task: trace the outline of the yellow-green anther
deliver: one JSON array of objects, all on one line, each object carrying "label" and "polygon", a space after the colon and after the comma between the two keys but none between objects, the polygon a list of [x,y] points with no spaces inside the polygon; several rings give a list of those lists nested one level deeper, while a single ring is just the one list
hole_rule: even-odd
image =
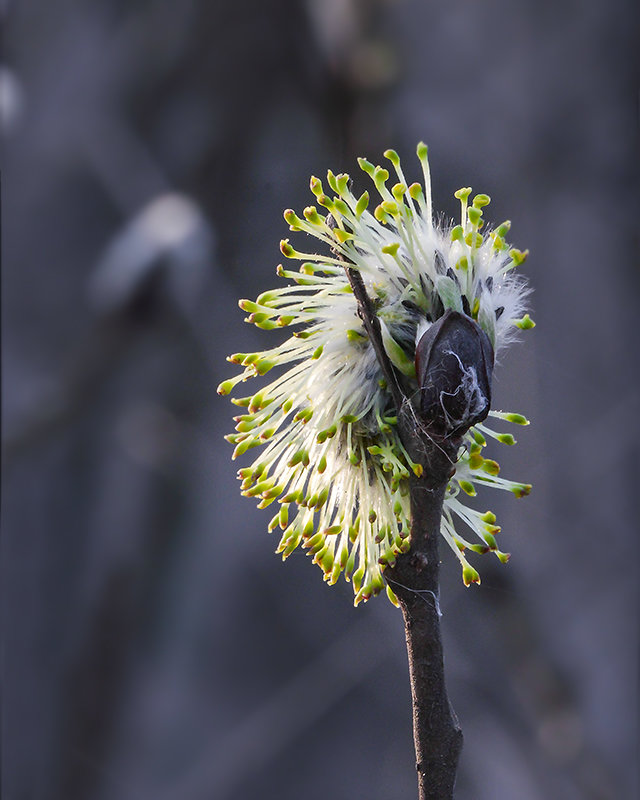
[{"label": "yellow-green anther", "polygon": [[381,322],[381,330],[384,347],[387,354],[393,365],[397,368],[404,374],[411,378],[415,377],[415,365],[413,360],[408,357],[404,351],[393,338],[385,325]]},{"label": "yellow-green anther", "polygon": [[292,209],[286,209],[283,215],[285,220],[289,225],[292,230],[301,230],[302,220],[300,220]]},{"label": "yellow-green anther", "polygon": [[320,531],[313,536],[307,539],[303,543],[303,547],[312,551],[317,550],[318,547],[322,547],[324,544],[324,536]]},{"label": "yellow-green anther", "polygon": [[302,449],[296,452],[286,465],[290,467],[294,467],[298,464],[303,462],[305,451]]},{"label": "yellow-green anther", "polygon": [[324,194],[322,184],[320,180],[317,177],[313,176],[310,179],[310,188],[313,194],[317,196]]},{"label": "yellow-green anther", "polygon": [[470,222],[473,226],[477,226],[482,216],[482,211],[478,208],[472,207],[467,210],[467,215]]},{"label": "yellow-green anther", "polygon": [[289,239],[283,239],[280,243],[280,249],[283,255],[288,258],[296,258],[296,252],[293,247],[289,243]]},{"label": "yellow-green anther", "polygon": [[323,532],[325,536],[330,536],[338,534],[342,531],[342,526],[338,524],[326,528]]},{"label": "yellow-green anther", "polygon": [[506,433],[496,435],[497,440],[504,444],[508,445],[512,445],[516,444],[516,441],[512,434]]},{"label": "yellow-green anther", "polygon": [[323,474],[326,470],[327,462],[326,456],[322,455],[320,459],[317,466],[317,470],[319,474]]},{"label": "yellow-green anther", "polygon": [[388,149],[382,154],[389,160],[390,160],[394,167],[398,167],[400,163],[399,157],[396,151],[392,149]]},{"label": "yellow-green anther", "polygon": [[523,330],[527,330],[535,327],[535,323],[527,312],[521,319],[514,320],[514,324],[519,328]]},{"label": "yellow-green anther", "polygon": [[241,380],[243,376],[241,375],[231,379],[226,380],[219,384],[217,388],[217,393],[224,396],[230,393],[233,389],[236,384]]},{"label": "yellow-green anther", "polygon": [[311,356],[312,360],[317,360],[322,354],[324,349],[324,345],[319,345],[316,349]]},{"label": "yellow-green anther", "polygon": [[452,241],[464,241],[464,228],[460,225],[456,225],[451,231],[450,236]]},{"label": "yellow-green anther", "polygon": [[465,242],[471,247],[475,249],[479,248],[483,242],[483,238],[481,234],[474,230],[466,235]]},{"label": "yellow-green anther", "polygon": [[393,216],[398,214],[399,212],[398,206],[395,202],[386,200],[388,201],[384,201],[380,204],[384,212]]},{"label": "yellow-green anther", "polygon": [[500,470],[499,464],[495,461],[490,459],[485,459],[483,465],[483,470],[489,474],[493,476],[497,476],[499,474]]},{"label": "yellow-green anther", "polygon": [[482,433],[474,428],[472,428],[470,432],[471,432],[475,441],[480,447],[484,447],[486,444],[486,440]]},{"label": "yellow-green anther", "polygon": [[260,305],[267,306],[274,300],[278,298],[278,293],[275,291],[265,291],[259,295],[256,302]]},{"label": "yellow-green anther", "polygon": [[270,533],[274,531],[277,526],[278,528],[279,520],[279,514],[278,512],[270,521],[268,527],[268,532]]},{"label": "yellow-green anther", "polygon": [[388,584],[387,585],[386,590],[387,596],[390,601],[394,606],[399,607],[399,602],[395,594]]},{"label": "yellow-green anther", "polygon": [[286,327],[290,325],[295,319],[295,315],[282,315],[277,318],[276,323],[277,327]]},{"label": "yellow-green anther", "polygon": [[469,264],[468,259],[465,255],[458,260],[458,261],[455,266],[457,270],[458,269],[465,272],[468,270]]},{"label": "yellow-green anther", "polygon": [[484,522],[491,525],[496,522],[496,516],[492,511],[488,510],[481,515],[480,519]]},{"label": "yellow-green anther", "polygon": [[467,563],[463,568],[463,579],[464,585],[468,587],[472,583],[476,583],[480,584],[480,577],[478,572],[472,567]]},{"label": "yellow-green anther", "polygon": [[359,592],[362,586],[362,582],[365,572],[364,567],[359,567],[353,574],[352,580],[353,582],[355,592]]},{"label": "yellow-green anther", "polygon": [[380,166],[376,166],[374,172],[373,178],[375,184],[379,191],[385,188],[385,184],[389,177],[389,172],[384,168]]},{"label": "yellow-green anther", "polygon": [[374,216],[376,220],[384,224],[387,224],[389,218],[380,203],[374,210]]},{"label": "yellow-green anther", "polygon": [[335,228],[333,231],[335,238],[342,244],[349,240],[354,238],[353,233],[343,230],[339,228]]},{"label": "yellow-green anther", "polygon": [[329,490],[326,486],[319,494],[317,500],[315,504],[318,509],[322,507],[326,502],[329,494]]},{"label": "yellow-green anther", "polygon": [[478,209],[487,206],[490,202],[490,197],[485,194],[479,194],[474,197],[472,203],[473,207],[478,208]]},{"label": "yellow-green anther", "polygon": [[416,152],[418,158],[422,163],[428,159],[428,147],[425,143],[421,141],[417,146]]},{"label": "yellow-green anther", "polygon": [[530,494],[532,486],[529,484],[518,484],[510,490],[514,493],[516,497],[521,498],[526,496]]},{"label": "yellow-green anther", "polygon": [[249,321],[256,325],[259,328],[263,330],[272,330],[279,327],[277,323],[272,321],[268,319],[261,319],[259,320],[251,319],[247,321]]},{"label": "yellow-green anther", "polygon": [[475,488],[471,482],[462,479],[459,483],[460,488],[468,495],[472,497],[477,494]]},{"label": "yellow-green anther", "polygon": [[257,374],[263,376],[268,372],[275,366],[277,362],[268,359],[264,359],[256,363],[255,367]]},{"label": "yellow-green anther", "polygon": [[515,248],[511,248],[508,253],[512,260],[515,266],[520,266],[526,259],[529,253],[529,250],[522,251]]},{"label": "yellow-green anther", "polygon": [[331,188],[334,192],[338,192],[338,187],[335,175],[331,170],[327,170],[327,180]]},{"label": "yellow-green anther", "polygon": [[232,460],[234,460],[238,457],[243,454],[248,450],[261,444],[261,442],[257,439],[246,439],[237,445],[232,456]]},{"label": "yellow-green anther", "polygon": [[357,160],[360,167],[365,173],[372,177],[374,173],[375,169],[374,165],[365,158],[358,158]]},{"label": "yellow-green anther", "polygon": [[360,454],[352,450],[351,450],[348,455],[350,463],[354,466],[359,466],[361,462],[361,459]]},{"label": "yellow-green anther", "polygon": [[462,187],[454,193],[454,197],[462,201],[467,201],[471,193],[472,189],[471,187]]},{"label": "yellow-green anther", "polygon": [[301,421],[306,424],[313,416],[313,410],[310,406],[306,408],[302,409],[294,416],[293,420],[294,422]]},{"label": "yellow-green anther", "polygon": [[397,256],[396,255],[400,246],[400,242],[395,242],[385,246],[381,248],[381,251],[386,254],[393,256]]},{"label": "yellow-green anther", "polygon": [[262,493],[263,499],[273,499],[283,493],[282,492],[284,487],[282,485],[278,485]]},{"label": "yellow-green anther", "polygon": [[392,193],[399,206],[401,207],[403,200],[404,195],[407,190],[406,184],[400,183],[396,183],[392,188]]},{"label": "yellow-green anther", "polygon": [[239,422],[236,428],[237,431],[243,433],[248,432],[255,428],[258,423],[254,420],[244,420]]},{"label": "yellow-green anther", "polygon": [[374,509],[370,509],[368,516],[368,519],[369,523],[373,524],[376,520],[377,519],[377,515]]},{"label": "yellow-green anther", "polygon": [[293,406],[293,400],[289,397],[282,405],[282,409],[285,414],[289,413]]},{"label": "yellow-green anther", "polygon": [[356,343],[362,343],[367,341],[367,336],[360,332],[353,329],[348,329],[346,332],[347,339],[351,342]]},{"label": "yellow-green anther", "polygon": [[470,455],[469,460],[469,468],[472,470],[476,470],[482,467],[484,460],[480,454],[475,453]]},{"label": "yellow-green anther", "polygon": [[347,191],[350,177],[347,173],[343,173],[338,175],[336,179],[337,185],[337,190],[340,195],[344,195]]},{"label": "yellow-green anther", "polygon": [[356,217],[359,218],[368,206],[369,202],[369,195],[367,191],[365,191],[358,200],[356,204],[355,211]]},{"label": "yellow-green anther", "polygon": [[334,202],[333,207],[337,212],[343,216],[348,216],[350,212],[348,207],[346,203],[341,199],[336,199]]},{"label": "yellow-green anther", "polygon": [[521,414],[517,413],[509,412],[491,411],[489,415],[515,424],[526,426],[530,424],[528,419]]},{"label": "yellow-green anther", "polygon": [[314,225],[319,225],[324,222],[323,218],[319,215],[315,206],[309,206],[304,209],[303,214],[305,218],[309,222]]},{"label": "yellow-green anther", "polygon": [[289,503],[283,503],[280,508],[278,516],[278,523],[280,528],[284,530],[288,525],[289,513]]}]

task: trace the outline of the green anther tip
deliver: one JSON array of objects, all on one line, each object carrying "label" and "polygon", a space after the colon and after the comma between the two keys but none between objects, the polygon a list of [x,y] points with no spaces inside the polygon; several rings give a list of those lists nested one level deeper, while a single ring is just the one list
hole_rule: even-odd
[{"label": "green anther tip", "polygon": [[472,191],[472,187],[462,187],[454,193],[454,197],[460,200],[467,200]]},{"label": "green anther tip", "polygon": [[508,413],[504,415],[504,419],[509,422],[519,425],[526,426],[530,424],[529,420],[524,416],[518,413]]},{"label": "green anther tip", "polygon": [[523,330],[531,329],[535,327],[535,323],[528,313],[520,319],[513,322],[519,328]]},{"label": "green anther tip", "polygon": [[361,157],[357,159],[359,167],[367,174],[372,175],[375,169],[374,165],[365,158]]},{"label": "green anther tip", "polygon": [[396,242],[382,247],[381,250],[383,253],[388,254],[394,256],[396,255],[400,246],[400,242]]},{"label": "green anther tip", "polygon": [[421,141],[417,146],[416,152],[418,157],[420,161],[425,161],[428,157],[428,147],[425,143]]},{"label": "green anther tip", "polygon": [[490,197],[485,194],[477,194],[472,201],[472,205],[477,208],[481,208],[488,205],[490,202]]},{"label": "green anther tip", "polygon": [[392,149],[388,149],[382,154],[395,165],[393,166],[398,166],[400,162],[399,157],[396,151]]},{"label": "green anther tip", "polygon": [[217,393],[222,396],[227,395],[233,390],[234,383],[230,379],[219,384],[217,388]]},{"label": "green anther tip", "polygon": [[473,583],[481,584],[480,577],[478,572],[474,568],[467,564],[463,568],[463,579],[464,585],[468,587]]},{"label": "green anther tip", "polygon": [[293,247],[289,243],[289,239],[283,239],[280,243],[280,249],[282,253],[285,257],[291,258],[295,256],[295,251]]},{"label": "green anther tip", "polygon": [[459,483],[461,489],[468,495],[473,497],[477,494],[475,488],[471,482],[462,479]]},{"label": "green anther tip", "polygon": [[356,207],[356,214],[358,217],[365,211],[368,206],[369,202],[369,195],[366,190],[361,196],[357,202]]},{"label": "green anther tip", "polygon": [[481,220],[482,214],[481,209],[473,207],[468,209],[467,214],[468,218],[472,225],[477,226]]}]

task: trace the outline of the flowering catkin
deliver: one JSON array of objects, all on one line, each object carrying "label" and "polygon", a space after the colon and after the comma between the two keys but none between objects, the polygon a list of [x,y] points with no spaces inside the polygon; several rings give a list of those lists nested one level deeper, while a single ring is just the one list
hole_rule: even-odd
[{"label": "flowering catkin", "polygon": [[[222,383],[217,391],[228,395],[237,384],[280,367],[278,377],[252,395],[231,400],[246,411],[235,418],[237,431],[226,438],[235,445],[234,459],[259,445],[264,448],[250,466],[238,470],[244,496],[259,498],[260,509],[278,502],[268,530],[283,530],[277,550],[285,558],[300,545],[309,551],[331,585],[343,574],[353,582],[356,604],[385,589],[382,570],[410,547],[409,475],[420,475],[425,465],[414,463],[401,442],[392,398],[359,315],[345,267],[358,270],[378,317],[385,351],[413,398],[419,393],[415,364],[416,341],[450,309],[468,315],[485,331],[496,354],[512,340],[516,332],[534,325],[524,308],[528,288],[514,272],[527,255],[505,243],[510,222],[483,231],[483,210],[490,198],[466,188],[455,193],[461,204],[461,224],[443,227],[433,224],[427,147],[421,143],[417,150],[425,182],[407,185],[396,151],[384,152],[396,172],[397,182],[388,189],[389,171],[360,158],[360,167],[370,177],[381,200],[370,213],[368,191],[357,198],[351,192],[349,175],[328,173],[327,180],[333,195],[326,194],[320,180],[312,176],[311,189],[319,206],[306,207],[301,218],[291,209],[283,214],[291,230],[308,233],[326,245],[324,254],[298,252],[287,239],[280,242],[283,256],[302,261],[298,272],[278,266],[277,273],[290,283],[261,294],[256,301],[239,301],[250,322],[264,329],[294,328],[291,336],[275,348],[254,353],[236,353],[227,360],[245,367],[239,375]],[[463,551],[494,552],[503,563],[509,556],[498,548],[495,514],[474,510],[465,501],[476,494],[475,484],[509,490],[519,497],[528,494],[531,486],[501,478],[497,462],[481,455],[488,436],[507,445],[516,442],[510,433],[497,433],[484,422],[475,424],[464,436],[445,498],[440,532],[461,561],[465,585],[479,581],[478,572],[468,563]],[[521,414],[490,411],[491,418],[528,425]]]}]

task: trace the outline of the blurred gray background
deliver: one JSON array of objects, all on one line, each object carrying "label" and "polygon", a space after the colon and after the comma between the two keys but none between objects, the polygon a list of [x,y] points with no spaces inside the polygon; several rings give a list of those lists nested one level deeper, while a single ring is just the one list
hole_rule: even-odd
[{"label": "blurred gray background", "polygon": [[226,441],[234,408],[214,390],[232,372],[227,353],[267,346],[278,338],[245,325],[236,301],[274,286],[279,240],[288,233],[281,210],[309,203],[308,175],[347,170],[365,188],[354,159],[361,154],[378,163],[385,147],[398,149],[410,180],[418,179],[417,140],[429,142],[435,206],[450,217],[458,213],[453,191],[466,184],[492,195],[488,219],[513,219],[512,242],[532,252],[524,268],[534,288],[531,311],[539,326],[505,356],[496,376],[495,406],[530,416],[516,448],[492,448],[506,475],[534,483],[530,498],[479,498],[498,512],[510,566],[479,557],[483,586],[464,589],[456,561],[444,546],[442,603],[448,685],[466,737],[457,789],[458,800],[617,800],[635,797],[637,744],[637,495],[638,391],[634,305],[638,300],[634,36],[636,29],[632,3],[567,0],[306,0],[138,0],[57,0],[5,3],[0,105],[4,133],[2,606],[3,656],[2,797],[6,800],[243,800],[247,798],[408,800],[416,795],[407,667],[400,614],[381,597],[354,610],[350,585],[327,588],[318,569],[300,553],[282,565],[266,527],[269,516],[241,497]]}]

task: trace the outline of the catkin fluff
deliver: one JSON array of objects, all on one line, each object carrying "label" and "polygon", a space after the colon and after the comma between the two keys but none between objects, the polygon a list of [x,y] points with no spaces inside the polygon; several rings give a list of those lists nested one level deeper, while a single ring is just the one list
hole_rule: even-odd
[{"label": "catkin fluff", "polygon": [[[414,360],[417,339],[450,308],[472,317],[487,334],[496,354],[513,341],[517,332],[535,325],[526,312],[527,285],[516,271],[528,254],[506,244],[510,223],[484,228],[483,212],[490,198],[464,187],[454,194],[461,202],[460,224],[434,225],[427,146],[421,143],[416,149],[425,180],[407,185],[396,151],[384,152],[397,176],[391,187],[389,170],[359,158],[360,168],[371,178],[380,201],[371,211],[368,191],[357,197],[351,192],[349,175],[328,173],[329,194],[314,176],[310,185],[317,204],[306,207],[301,217],[290,209],[283,214],[292,231],[307,233],[324,244],[324,253],[300,252],[286,239],[280,243],[283,256],[302,262],[297,272],[279,265],[277,272],[288,284],[262,293],[255,301],[241,300],[239,306],[249,314],[246,320],[265,330],[289,328],[293,334],[272,349],[231,355],[228,360],[244,369],[218,387],[219,394],[230,394],[238,384],[274,371],[277,377],[250,395],[231,399],[243,412],[235,418],[236,432],[226,437],[235,446],[234,459],[260,446],[260,454],[239,472],[243,495],[259,499],[259,507],[276,509],[268,530],[281,529],[278,551],[285,560],[299,545],[306,549],[323,571],[326,582],[335,583],[341,574],[353,583],[356,604],[385,589],[392,602],[398,602],[383,578],[383,570],[410,547],[409,475],[422,473],[424,465],[413,462],[400,440],[393,403],[372,347],[357,312],[357,304],[344,268],[357,269],[376,310],[387,355],[412,392],[418,393]],[[497,461],[482,456],[488,438],[507,445],[516,443],[511,433],[498,432],[486,422],[474,426],[465,434],[444,501],[441,533],[460,561],[465,585],[481,580],[464,553],[493,553],[505,563],[509,556],[498,547],[496,518],[492,511],[478,511],[467,503],[480,485],[511,491],[519,498],[529,493],[531,486],[500,477]],[[524,425],[529,423],[521,414],[490,411],[492,420]]]}]

